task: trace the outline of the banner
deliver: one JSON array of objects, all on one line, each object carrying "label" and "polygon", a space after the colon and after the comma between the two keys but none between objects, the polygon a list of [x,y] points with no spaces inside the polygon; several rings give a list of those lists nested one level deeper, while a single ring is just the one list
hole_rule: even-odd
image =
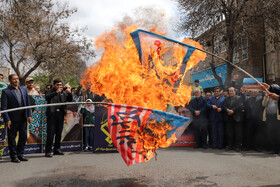
[{"label": "banner", "polygon": [[106,107],[102,106],[96,106],[95,114],[95,118],[94,137],[94,142],[93,151],[96,152],[117,152],[117,150],[113,144],[111,137],[108,130],[108,110]]},{"label": "banner", "polygon": [[[192,77],[193,83],[196,79],[199,80],[199,83],[202,88],[207,88],[219,86],[219,84],[217,80],[215,78],[211,69],[207,69],[207,70],[197,73],[192,74]],[[224,83],[226,78],[227,68],[227,64],[222,64],[224,65],[217,66],[215,69],[216,72],[218,76],[220,76],[222,79],[223,85]]]},{"label": "banner", "polygon": [[83,125],[82,118],[78,112],[80,109],[81,105],[76,104],[78,105],[67,105],[66,115],[64,117],[64,125],[61,138],[62,143],[61,144],[61,150],[64,151],[82,151],[83,149],[83,140],[82,136],[83,132],[82,123]]},{"label": "banner", "polygon": [[[46,107],[41,107],[32,109],[31,122],[27,124],[27,141],[24,152],[25,154],[38,153],[43,153],[44,151],[47,135],[47,124]],[[67,113],[64,118],[64,126],[62,134],[61,145],[61,151],[82,151],[82,118],[77,114],[79,107],[78,105],[69,105],[67,108]],[[47,102],[42,95],[34,96],[36,95],[30,95],[31,103],[37,105],[46,104]],[[0,143],[0,156],[9,156],[8,141]],[[2,127],[6,128],[0,118],[0,141],[4,136],[3,131],[6,131]],[[16,138],[16,143],[18,140],[18,135]]]},{"label": "banner", "polygon": [[6,126],[2,117],[0,117],[0,142],[5,142],[6,140]]},{"label": "banner", "polygon": [[177,138],[176,142],[171,144],[171,146],[177,147],[188,146],[195,146],[195,142],[194,131],[191,123],[193,118],[191,113],[189,109],[188,108],[180,107],[177,114],[186,117],[190,118],[190,119],[187,123],[189,124],[188,128],[179,127],[178,130],[182,135],[181,136]]},{"label": "banner", "polygon": [[135,45],[138,52],[139,58],[143,66],[149,69],[153,69],[159,79],[166,81],[176,89],[179,85],[185,72],[187,65],[187,63],[192,55],[196,48],[190,45],[174,40],[158,34],[139,29],[131,33],[130,34],[133,40]]}]

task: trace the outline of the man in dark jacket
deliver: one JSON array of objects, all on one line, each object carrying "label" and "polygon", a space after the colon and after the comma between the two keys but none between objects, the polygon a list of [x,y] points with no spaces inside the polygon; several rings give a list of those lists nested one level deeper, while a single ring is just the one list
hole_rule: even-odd
[{"label": "man in dark jacket", "polygon": [[207,104],[208,108],[210,108],[210,124],[212,132],[212,143],[213,143],[212,147],[213,149],[217,148],[221,149],[223,146],[224,130],[223,125],[224,127],[223,120],[223,113],[222,106],[225,99],[225,98],[220,96],[221,92],[220,93],[220,88],[215,88],[214,91],[214,96],[210,98],[209,102]]},{"label": "man in dark jacket", "polygon": [[[6,113],[3,114],[4,121],[8,128],[8,142],[11,160],[13,162],[18,163],[21,161],[28,161],[28,159],[23,156],[24,152],[24,148],[27,140],[27,121],[30,122],[31,118],[31,110],[29,109],[27,110],[22,110]],[[19,86],[19,79],[17,75],[11,74],[9,77],[10,86],[2,91],[1,104],[1,109],[4,110],[26,106],[30,106],[29,96],[25,87]],[[17,132],[19,132],[19,137],[18,144],[16,147],[16,143],[15,139],[17,135]]]},{"label": "man in dark jacket", "polygon": [[201,96],[201,91],[198,89],[196,89],[195,92],[195,98],[193,98],[190,102],[188,107],[191,112],[193,116],[193,122],[192,122],[194,130],[196,144],[195,148],[203,147],[203,148],[207,149],[207,131],[208,123],[206,113],[206,102],[204,98],[202,97]]},{"label": "man in dark jacket", "polygon": [[[61,151],[60,149],[61,135],[63,129],[64,119],[64,115],[66,115],[66,108],[65,104],[60,106],[52,106],[47,108],[47,138],[45,152],[45,156],[48,157],[52,157],[52,148],[54,135],[55,135],[55,139],[54,152],[55,155],[65,155]],[[47,91],[45,97],[48,103],[49,104],[54,103],[58,103],[71,102],[73,99],[70,88],[63,89],[62,85],[62,81],[56,78],[53,82],[53,88]]]},{"label": "man in dark jacket", "polygon": [[225,113],[224,118],[225,122],[226,134],[226,138],[228,145],[227,147],[226,145],[226,150],[230,150],[234,148],[235,147],[237,152],[241,150],[242,140],[243,136],[242,135],[242,108],[243,104],[240,97],[236,95],[236,92],[234,87],[230,87],[229,90],[229,97],[225,99],[224,103],[223,104],[223,109]]},{"label": "man in dark jacket", "polygon": [[245,97],[244,103],[245,113],[245,117],[246,117],[243,130],[246,131],[242,134],[244,134],[243,143],[243,149],[246,150],[257,149],[257,142],[256,138],[257,132],[260,128],[261,126],[261,122],[263,114],[262,100],[262,96],[258,96],[259,92],[257,90],[253,90],[250,96]]}]

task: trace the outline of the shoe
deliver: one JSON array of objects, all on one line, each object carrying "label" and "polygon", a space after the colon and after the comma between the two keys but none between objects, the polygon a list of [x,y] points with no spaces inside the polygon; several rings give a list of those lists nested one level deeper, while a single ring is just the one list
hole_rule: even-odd
[{"label": "shoe", "polygon": [[269,153],[271,154],[279,154],[279,151],[273,151],[271,152]]},{"label": "shoe", "polygon": [[232,147],[230,146],[226,146],[225,150],[228,151],[232,150]]},{"label": "shoe", "polygon": [[12,158],[11,157],[11,162],[16,163],[20,163],[20,160],[16,157]]},{"label": "shoe", "polygon": [[93,149],[90,145],[88,149],[91,151],[93,150]]},{"label": "shoe", "polygon": [[21,161],[28,161],[28,159],[26,157],[22,156],[18,156],[18,159]]},{"label": "shoe", "polygon": [[84,151],[88,151],[90,149],[87,147],[85,147]]},{"label": "shoe", "polygon": [[64,155],[64,153],[60,151],[56,151],[55,150],[54,155]]},{"label": "shoe", "polygon": [[45,157],[52,157],[54,155],[51,153],[45,153]]}]

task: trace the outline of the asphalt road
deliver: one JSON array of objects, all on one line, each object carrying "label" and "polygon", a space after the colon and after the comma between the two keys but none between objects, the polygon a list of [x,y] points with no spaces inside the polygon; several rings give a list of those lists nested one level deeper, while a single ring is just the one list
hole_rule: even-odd
[{"label": "asphalt road", "polygon": [[0,162],[0,166],[1,170],[0,175],[0,186],[61,186],[119,186],[123,187],[162,186],[228,186],[280,186],[280,156],[272,155],[266,153],[248,152],[242,152],[238,153],[233,151],[227,152],[223,150],[201,149],[194,149],[190,147],[173,147],[171,148],[158,150],[157,160],[153,159],[148,162],[134,165],[128,167],[124,162],[118,153],[95,154],[88,152],[70,152],[63,156],[55,156],[52,158],[45,158],[43,154],[25,155],[29,158],[29,162],[11,163],[8,157],[4,157]]}]

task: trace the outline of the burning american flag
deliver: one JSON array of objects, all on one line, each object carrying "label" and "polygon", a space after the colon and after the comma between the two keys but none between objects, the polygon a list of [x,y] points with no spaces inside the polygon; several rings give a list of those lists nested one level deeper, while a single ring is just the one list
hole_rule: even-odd
[{"label": "burning american flag", "polygon": [[108,128],[113,142],[115,146],[121,155],[123,159],[128,166],[137,163],[145,162],[150,160],[155,154],[155,150],[161,147],[167,147],[177,139],[181,134],[176,133],[176,129],[183,126],[187,129],[189,118],[184,117],[165,112],[139,107],[113,104],[109,104],[108,111]]}]

